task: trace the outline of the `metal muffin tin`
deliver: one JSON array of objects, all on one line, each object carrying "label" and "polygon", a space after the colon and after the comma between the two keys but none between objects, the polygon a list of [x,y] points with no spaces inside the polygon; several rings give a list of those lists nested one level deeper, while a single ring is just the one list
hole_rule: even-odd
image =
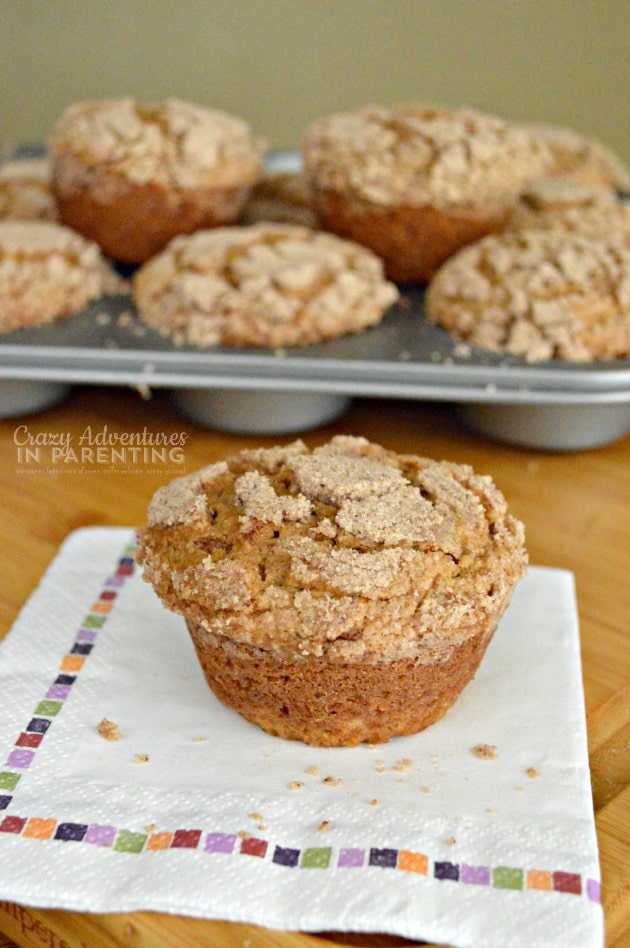
[{"label": "metal muffin tin", "polygon": [[[73,383],[171,389],[175,409],[201,425],[239,433],[271,434],[304,431],[341,415],[355,396],[452,402],[467,425],[489,437],[516,445],[562,451],[588,449],[617,440],[630,431],[630,359],[590,364],[550,362],[532,364],[462,344],[424,319],[422,289],[402,286],[400,303],[390,309],[379,326],[323,343],[279,349],[176,346],[139,321],[129,294],[105,297],[78,314],[42,327],[25,329],[0,337],[0,416],[9,417],[41,410],[61,400]],[[269,167],[294,170],[300,161],[294,152],[271,154]]]}]

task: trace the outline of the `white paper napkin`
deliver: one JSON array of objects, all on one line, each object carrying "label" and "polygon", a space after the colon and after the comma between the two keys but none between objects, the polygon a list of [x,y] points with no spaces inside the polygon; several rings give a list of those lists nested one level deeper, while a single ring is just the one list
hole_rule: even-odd
[{"label": "white paper napkin", "polygon": [[[603,940],[598,863],[588,768],[573,577],[565,571],[532,568],[518,589],[476,677],[447,716],[423,733],[372,747],[319,749],[269,736],[219,704],[205,684],[182,619],[165,611],[133,565],[133,534],[125,528],[93,528],[72,533],[0,648],[0,899],[44,907],[100,912],[152,910],[257,923],[278,929],[374,931],[474,948],[600,947]],[[119,726],[119,740],[107,741],[97,729],[104,718]]]}]

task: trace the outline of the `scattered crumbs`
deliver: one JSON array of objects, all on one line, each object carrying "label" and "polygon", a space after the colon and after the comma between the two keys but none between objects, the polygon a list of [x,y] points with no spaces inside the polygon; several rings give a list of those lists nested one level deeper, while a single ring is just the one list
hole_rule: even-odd
[{"label": "scattered crumbs", "polygon": [[454,346],[453,351],[454,355],[460,358],[466,359],[470,358],[472,351],[470,346],[466,343],[459,343]]},{"label": "scattered crumbs", "polygon": [[497,388],[496,384],[492,383],[488,383],[485,387],[485,391],[489,394],[494,394],[497,392]]},{"label": "scattered crumbs", "polygon": [[385,773],[386,771],[385,763],[382,759],[378,759],[375,763],[376,769],[378,773]]},{"label": "scattered crumbs", "polygon": [[352,793],[352,797],[354,798],[358,798],[360,796],[359,792],[356,791]]},{"label": "scattered crumbs", "polygon": [[323,779],[323,783],[330,786],[338,786],[342,783],[342,779],[329,775]]},{"label": "scattered crumbs", "polygon": [[132,324],[133,320],[131,313],[127,311],[123,311],[117,318],[117,325],[122,328],[126,328]]},{"label": "scattered crumbs", "polygon": [[534,767],[528,767],[525,772],[526,772],[527,776],[533,779],[540,777],[540,772]]},{"label": "scattered crumbs", "polygon": [[245,830],[241,830],[236,833],[236,835],[239,839],[244,840],[251,839],[253,835],[249,832]]},{"label": "scattered crumbs", "polygon": [[193,738],[193,743],[200,743],[207,742],[208,738],[204,736],[198,736]]},{"label": "scattered crumbs", "polygon": [[326,832],[330,831],[331,827],[331,824],[329,820],[324,820],[319,824],[318,828],[318,832]]},{"label": "scattered crumbs", "polygon": [[109,314],[101,311],[95,315],[95,321],[97,325],[101,326],[105,326],[109,325],[111,318]]},{"label": "scattered crumbs", "polygon": [[486,812],[492,814],[496,812],[496,809],[492,807],[488,807],[490,808],[486,808]]},{"label": "scattered crumbs", "polygon": [[412,357],[410,350],[401,350],[398,354],[398,359],[401,361],[410,361]]},{"label": "scattered crumbs", "polygon": [[380,802],[377,798],[373,798],[368,801],[368,805],[372,806],[376,806],[380,804]]},{"label": "scattered crumbs", "polygon": [[152,396],[151,390],[149,386],[145,384],[138,384],[134,386],[134,388],[145,402],[146,401],[150,400]]},{"label": "scattered crumbs", "polygon": [[452,846],[456,844],[456,841],[454,837],[448,837],[448,838],[444,840],[444,843],[449,846]]},{"label": "scattered crumbs", "polygon": [[156,829],[156,825],[155,823],[151,823],[144,826],[143,828],[146,833],[152,833]]},{"label": "scattered crumbs", "polygon": [[413,765],[413,761],[409,758],[402,758],[393,766],[393,770],[397,772],[404,772]]},{"label": "scattered crumbs", "polygon": [[105,718],[103,718],[97,726],[97,733],[105,739],[112,742],[120,740],[119,725]]},{"label": "scattered crumbs", "polygon": [[263,820],[263,815],[257,812],[253,812],[249,814],[250,819],[251,819],[255,821],[259,821],[259,822]]},{"label": "scattered crumbs", "polygon": [[149,762],[149,755],[142,753],[138,753],[134,755],[134,762],[138,764],[143,764]]},{"label": "scattered crumbs", "polygon": [[424,785],[420,788],[422,792],[423,793],[428,795],[429,793],[430,795],[430,789],[428,786]]},{"label": "scattered crumbs", "polygon": [[155,365],[152,363],[148,362],[143,364],[142,369],[143,373],[151,373],[155,372]]},{"label": "scattered crumbs", "polygon": [[258,823],[257,826],[257,830],[260,832],[265,832],[266,830],[266,825],[263,823]]},{"label": "scattered crumbs", "polygon": [[520,792],[524,791],[524,787],[522,786],[517,786],[516,788],[515,786],[515,790]]},{"label": "scattered crumbs", "polygon": [[316,777],[320,776],[320,772],[319,768],[317,764],[313,764],[306,769],[306,773],[312,776]]},{"label": "scattered crumbs", "polygon": [[472,748],[472,753],[480,759],[487,760],[494,760],[497,756],[497,746],[483,743],[479,743]]},{"label": "scattered crumbs", "polygon": [[304,787],[304,785],[303,781],[297,780],[293,780],[289,786],[290,791],[291,790],[296,790],[300,789]]}]

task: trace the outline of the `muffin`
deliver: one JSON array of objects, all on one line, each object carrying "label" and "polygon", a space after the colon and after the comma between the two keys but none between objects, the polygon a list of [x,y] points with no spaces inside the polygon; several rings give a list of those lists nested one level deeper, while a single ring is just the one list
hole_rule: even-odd
[{"label": "muffin", "polygon": [[141,319],[177,344],[243,346],[279,346],[309,344],[378,324],[388,307],[399,298],[396,287],[384,279],[382,262],[365,248],[331,235],[289,225],[260,224],[209,230],[175,238],[164,251],[140,267],[133,279],[133,297]]},{"label": "muffin", "polygon": [[586,184],[606,187],[615,190],[630,190],[630,171],[610,148],[597,140],[589,138],[572,129],[550,125],[530,125],[524,127],[525,131],[542,146],[548,148],[551,153],[551,161],[546,171],[545,176],[572,179]]},{"label": "muffin", "polygon": [[528,134],[492,116],[466,109],[453,110],[423,106],[394,108],[370,107],[317,120],[306,130],[302,145],[305,172],[310,183],[314,207],[325,229],[365,244],[384,259],[388,277],[397,281],[426,282],[443,261],[465,244],[503,228],[525,182],[541,175],[551,159],[547,146],[533,142]]},{"label": "muffin", "polygon": [[242,218],[242,223],[251,224],[263,222],[275,222],[317,228],[318,220],[312,205],[310,190],[306,177],[302,172],[270,171],[264,174],[262,179],[255,185],[245,208]]},{"label": "muffin", "polygon": [[101,254],[97,245],[87,241],[77,233],[56,223],[40,221],[0,221],[0,333],[6,333],[24,327],[44,324],[79,311],[91,301],[105,294],[123,290],[123,281],[115,274]]},{"label": "muffin", "polygon": [[622,241],[597,239],[591,236],[559,230],[533,229],[489,236],[462,250],[442,266],[431,282],[425,300],[427,319],[445,328],[457,338],[490,350],[521,356],[531,362],[553,359],[587,362],[630,356],[630,249]]},{"label": "muffin", "polygon": [[489,477],[476,475],[469,466],[398,454],[358,437],[339,436],[310,452],[300,440],[284,447],[248,450],[159,488],[150,503],[146,525],[140,533],[139,560],[144,566],[143,574],[167,608],[184,616],[208,685],[221,701],[271,734],[324,747],[384,742],[395,736],[418,732],[442,717],[474,675],[526,564],[522,525],[507,512],[505,499]]},{"label": "muffin", "polygon": [[226,113],[175,100],[145,105],[126,98],[74,104],[62,114],[55,127],[49,145],[53,171],[52,186],[62,221],[99,244],[106,255],[126,263],[140,263],[159,252],[176,234],[236,222],[254,184],[262,174],[263,140],[254,137],[247,123]]},{"label": "muffin", "polygon": [[42,220],[55,221],[58,215],[50,184],[50,164],[46,158],[5,161],[0,166],[0,220]]},{"label": "muffin", "polygon": [[579,233],[598,238],[619,240],[630,248],[630,203],[617,199],[613,191],[600,185],[589,185],[573,179],[551,178],[534,182],[526,188],[508,222],[507,229],[513,231],[533,228],[558,230],[568,233]]}]

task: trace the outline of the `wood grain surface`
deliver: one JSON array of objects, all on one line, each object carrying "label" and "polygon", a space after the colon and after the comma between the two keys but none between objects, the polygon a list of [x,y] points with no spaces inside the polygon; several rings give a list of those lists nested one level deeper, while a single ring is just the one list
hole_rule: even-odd
[{"label": "wood grain surface", "polygon": [[[463,429],[450,406],[410,402],[356,399],[347,415],[332,424],[300,435],[312,446],[337,433],[360,434],[394,449],[472,464],[478,472],[491,474],[508,499],[512,512],[525,522],[531,563],[572,570],[575,575],[580,619],[583,672],[594,801],[602,867],[607,948],[630,946],[629,838],[630,814],[630,649],[627,642],[630,607],[630,438],[592,451],[563,454],[523,449],[492,442]],[[94,525],[135,525],[143,522],[148,501],[154,490],[168,479],[161,465],[135,464],[138,473],[126,474],[112,466],[88,462],[72,474],[64,465],[27,464],[17,456],[16,432],[73,434],[75,443],[88,426],[115,433],[143,431],[186,433],[185,467],[188,472],[246,447],[286,442],[296,436],[256,437],[229,435],[198,427],[174,412],[164,391],[144,400],[133,390],[77,387],[61,405],[40,414],[0,421],[0,489],[3,529],[0,557],[0,638],[5,634],[66,536],[79,527]],[[0,948],[13,942],[21,946],[48,945],[54,948],[89,948],[110,945],[162,948],[169,946],[211,946],[217,948],[316,948],[353,945],[362,948],[389,948],[416,943],[376,934],[304,933],[276,932],[253,926],[148,913],[105,915],[76,914],[0,903]]]}]

